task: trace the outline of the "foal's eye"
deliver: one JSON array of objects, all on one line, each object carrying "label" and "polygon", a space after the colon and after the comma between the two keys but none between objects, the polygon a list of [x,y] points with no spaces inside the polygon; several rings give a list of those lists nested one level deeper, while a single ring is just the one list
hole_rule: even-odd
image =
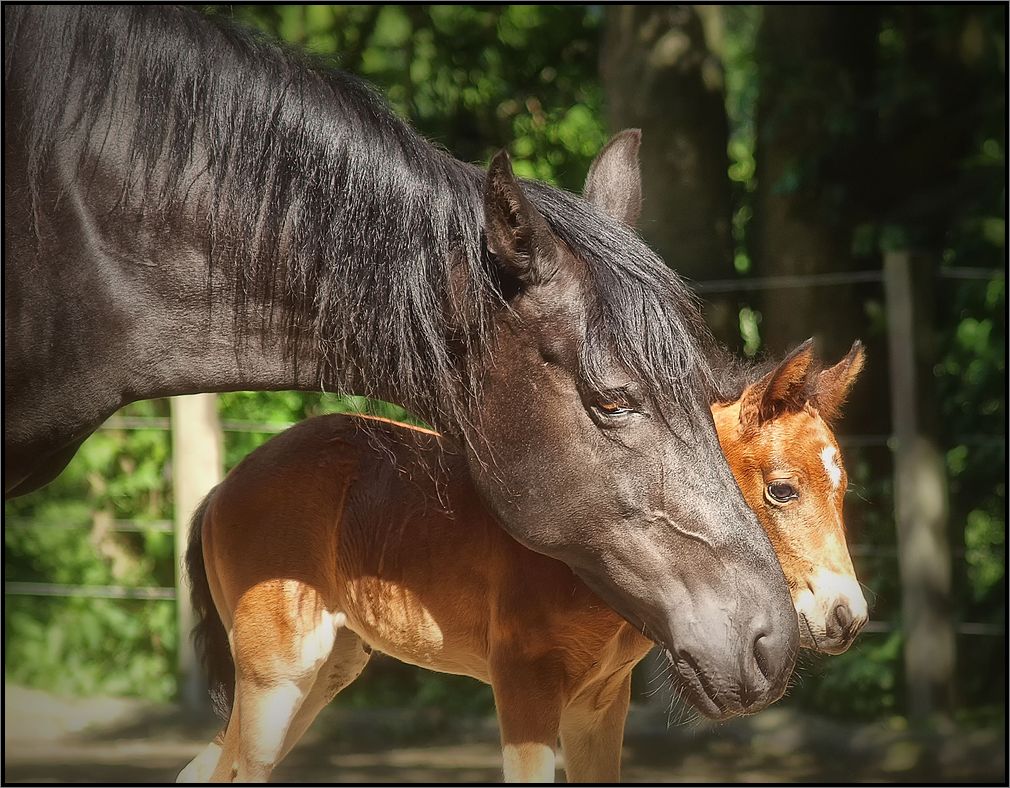
[{"label": "foal's eye", "polygon": [[766,492],[770,499],[778,503],[785,503],[798,498],[798,494],[794,486],[788,482],[780,481],[776,481],[767,485]]}]

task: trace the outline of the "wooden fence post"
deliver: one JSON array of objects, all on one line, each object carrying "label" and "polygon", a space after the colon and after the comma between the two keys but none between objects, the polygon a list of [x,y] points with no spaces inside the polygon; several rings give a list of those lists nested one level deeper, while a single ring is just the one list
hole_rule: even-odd
[{"label": "wooden fence post", "polygon": [[891,385],[891,407],[894,442],[894,496],[902,603],[902,623],[909,716],[919,723],[947,711],[952,697],[955,666],[955,639],[951,611],[951,554],[947,531],[948,508],[944,456],[922,430],[920,403],[924,400],[916,386],[930,385],[930,380],[917,380],[917,368],[922,369],[916,354],[931,328],[921,315],[926,304],[917,279],[931,275],[924,264],[915,266],[907,249],[884,253],[884,273]]},{"label": "wooden fence post", "polygon": [[190,585],[182,567],[189,531],[189,521],[194,511],[207,492],[221,480],[223,468],[223,438],[217,411],[217,398],[215,394],[197,394],[171,398],[172,436],[172,459],[174,498],[175,565],[178,638],[178,672],[181,702],[189,709],[198,709],[206,705],[206,687],[190,635],[194,623],[190,600]]}]

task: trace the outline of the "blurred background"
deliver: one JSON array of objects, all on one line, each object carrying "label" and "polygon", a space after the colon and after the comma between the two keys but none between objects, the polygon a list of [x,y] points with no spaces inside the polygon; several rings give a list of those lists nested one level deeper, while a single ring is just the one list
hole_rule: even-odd
[{"label": "blurred background", "polygon": [[[838,430],[851,483],[845,516],[854,562],[871,606],[871,623],[846,655],[802,657],[797,683],[778,706],[754,718],[722,726],[672,720],[648,659],[638,671],[625,770],[628,779],[942,779],[1005,780],[1006,650],[1006,5],[744,6],[565,6],[216,6],[204,13],[231,16],[367,78],[424,134],[462,159],[484,164],[499,147],[508,147],[518,174],[579,191],[592,158],[614,130],[642,128],[643,236],[704,297],[707,320],[721,342],[744,356],[779,355],[813,335],[826,364],[837,361],[857,337],[867,345],[868,362]],[[188,610],[177,588],[175,556],[178,528],[195,502],[181,486],[200,430],[222,449],[226,469],[283,427],[315,413],[366,409],[404,418],[395,406],[314,393],[225,393],[193,407],[156,400],[129,405],[86,442],[68,469],[47,488],[4,504],[5,779],[171,779],[213,732],[185,636]],[[311,739],[278,779],[499,779],[490,690],[472,680],[425,672],[379,657],[315,727],[329,738]]]}]

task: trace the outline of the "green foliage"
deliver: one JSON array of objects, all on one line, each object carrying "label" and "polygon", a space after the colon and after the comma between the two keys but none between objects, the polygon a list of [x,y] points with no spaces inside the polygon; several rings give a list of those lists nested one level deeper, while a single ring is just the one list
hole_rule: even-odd
[{"label": "green foliage", "polygon": [[65,599],[10,597],[5,601],[5,679],[73,695],[112,694],[140,695],[155,700],[171,700],[177,692],[172,666],[177,646],[174,605],[167,601],[113,600],[76,598]]},{"label": "green foliage", "polygon": [[[724,32],[721,55],[725,69],[725,97],[730,131],[727,150],[729,161],[728,173],[733,195],[732,237],[734,242],[734,267],[738,274],[748,274],[751,268],[747,234],[753,215],[753,196],[756,186],[756,164],[755,157],[756,131],[755,114],[757,102],[757,66],[754,49],[762,11],[759,6],[728,6],[722,9],[724,20]],[[748,314],[740,313],[741,336],[744,340],[745,352],[752,357],[760,346],[757,324],[760,314],[746,306]]]},{"label": "green foliage", "polygon": [[509,147],[517,173],[579,191],[590,161],[606,140],[602,114],[603,95],[596,75],[601,17],[599,8],[576,5],[468,6],[236,6],[226,12],[271,34],[332,57],[339,66],[359,74],[382,89],[392,106],[428,137],[467,161],[487,161],[498,148]]},{"label": "green foliage", "polygon": [[[64,473],[43,490],[5,503],[5,580],[89,585],[170,586],[174,581],[172,536],[149,528],[126,534],[110,530],[113,519],[156,520],[170,517],[169,433],[156,429],[107,429],[88,439]],[[173,667],[177,642],[172,602],[70,598],[39,598],[5,594],[5,676],[18,681],[77,695],[104,692],[140,694],[157,699],[168,699],[176,692]],[[154,401],[131,404],[121,415],[158,419],[168,415],[167,403]]]},{"label": "green foliage", "polygon": [[793,692],[805,705],[829,716],[874,719],[890,716],[900,711],[903,675],[901,659],[902,638],[900,630],[884,634],[863,634],[848,652],[835,656],[801,654],[796,680],[799,686]]}]

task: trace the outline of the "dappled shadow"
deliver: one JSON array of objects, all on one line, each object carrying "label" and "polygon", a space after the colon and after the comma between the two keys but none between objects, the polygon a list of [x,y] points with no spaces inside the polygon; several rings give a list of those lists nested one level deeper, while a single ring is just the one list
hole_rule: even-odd
[{"label": "dappled shadow", "polygon": [[752,717],[721,723],[702,721],[662,731],[662,720],[654,713],[644,712],[630,719],[624,759],[636,770],[660,780],[663,770],[675,769],[664,779],[738,781],[856,782],[867,781],[1005,781],[1004,729],[951,730],[944,733],[909,730],[899,718],[889,722],[847,724],[777,706]]},{"label": "dappled shadow", "polygon": [[[945,734],[913,733],[894,723],[848,725],[777,706],[752,717],[719,724],[703,721],[668,727],[662,710],[638,706],[629,717],[624,760],[624,780],[642,782],[714,782],[1005,781],[1004,729],[951,730]],[[180,769],[205,746],[219,726],[212,714],[188,715],[173,706],[118,700],[63,700],[14,688],[5,700],[5,782],[161,782],[173,780]],[[275,782],[366,782],[389,781],[469,782],[502,780],[495,719],[434,710],[342,708],[338,705],[326,709],[300,745],[274,773]]]},{"label": "dappled shadow", "polygon": [[161,783],[174,780],[174,774],[168,775],[164,769],[152,768],[142,765],[89,763],[84,767],[79,763],[57,763],[21,763],[11,766],[5,765],[3,779],[5,784],[18,783],[46,783],[69,784],[82,782],[100,784],[131,783]]}]

